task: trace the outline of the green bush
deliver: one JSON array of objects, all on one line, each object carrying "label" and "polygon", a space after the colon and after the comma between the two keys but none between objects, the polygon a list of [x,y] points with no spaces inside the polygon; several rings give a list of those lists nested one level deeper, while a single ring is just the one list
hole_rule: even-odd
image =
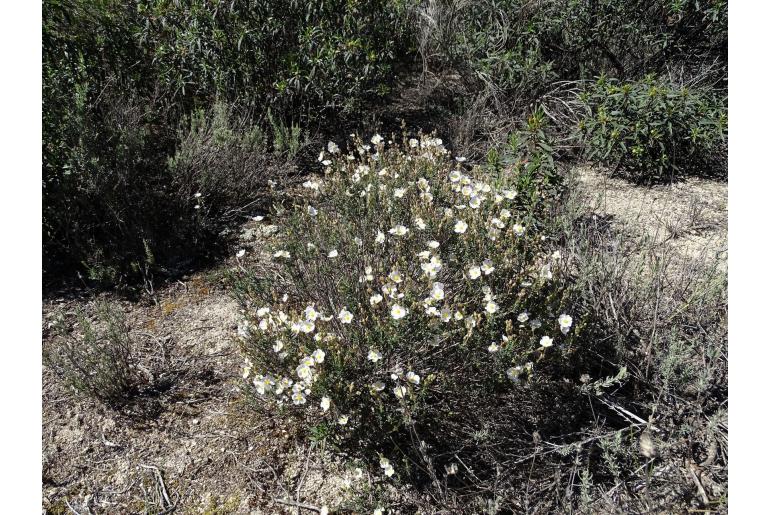
[{"label": "green bush", "polygon": [[[44,270],[51,275],[81,271],[89,278],[111,284],[181,268],[209,253],[211,236],[189,197],[195,186],[231,184],[209,200],[226,207],[242,205],[257,177],[246,177],[258,162],[257,152],[242,145],[262,130],[275,151],[297,154],[310,127],[335,127],[335,119],[387,94],[397,57],[404,51],[401,5],[380,0],[327,2],[246,2],[196,1],[183,4],[161,0],[135,2],[72,0],[47,0],[43,6],[43,202]],[[212,112],[218,99],[224,104],[245,106],[249,117],[228,122],[245,131],[241,141],[193,143],[209,129],[193,126],[191,134],[177,131],[190,118],[199,119],[198,111]],[[206,151],[223,150],[227,158],[210,172],[195,171],[190,159],[212,162]],[[175,179],[192,174],[197,178],[185,182],[181,192]],[[240,191],[233,186],[244,177],[248,181]],[[169,157],[176,167],[169,173]]]},{"label": "green bush", "polygon": [[453,0],[421,2],[415,9],[417,43],[426,70],[453,69],[491,89],[502,99],[527,102],[553,88],[556,81],[586,79],[605,73],[611,76],[628,79],[639,78],[650,72],[662,72],[674,67],[684,69],[682,80],[698,79],[726,84],[727,50],[727,3],[722,1],[668,0],[597,1],[567,0],[555,2],[532,2],[524,0],[487,0],[471,3]]},{"label": "green bush", "polygon": [[452,160],[439,139],[424,137],[395,145],[375,135],[370,142],[354,141],[352,153],[343,156],[332,142],[320,157],[327,169],[324,177],[307,181],[308,195],[276,217],[279,233],[271,247],[272,262],[257,273],[242,270],[233,280],[247,316],[238,328],[246,357],[245,384],[258,406],[295,420],[312,437],[325,438],[371,462],[378,473],[406,478],[446,476],[445,467],[457,466],[456,452],[470,463],[478,477],[486,477],[522,446],[521,435],[499,430],[518,417],[521,424],[569,424],[570,409],[556,415],[551,411],[579,389],[563,387],[562,377],[585,361],[575,341],[586,321],[572,318],[563,265],[554,250],[549,216],[561,189],[541,146],[522,138],[512,138],[512,147],[520,153],[483,168]]},{"label": "green bush", "polygon": [[591,84],[580,97],[588,113],[578,126],[581,139],[587,149],[588,157],[628,174],[636,180],[644,182],[672,179],[685,174],[723,175],[726,171],[726,134],[727,124],[726,111],[719,101],[699,90],[675,86],[648,76],[644,81],[624,83],[611,79],[602,78]]}]

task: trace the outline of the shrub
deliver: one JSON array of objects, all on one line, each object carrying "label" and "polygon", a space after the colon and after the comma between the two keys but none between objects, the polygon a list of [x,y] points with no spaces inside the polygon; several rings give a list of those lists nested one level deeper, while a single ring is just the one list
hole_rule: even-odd
[{"label": "shrub", "polygon": [[249,122],[249,116],[222,102],[218,102],[209,110],[200,110],[193,114],[179,133],[179,144],[174,155],[168,159],[168,167],[174,191],[185,201],[187,212],[194,213],[201,224],[213,230],[255,208],[261,207],[267,196],[269,183],[293,172],[292,159],[303,143],[297,125],[288,127],[270,118],[272,134]]},{"label": "shrub", "polygon": [[687,0],[672,2],[666,0],[598,1],[567,0],[552,2],[536,2],[517,0],[484,0],[477,2],[450,0],[431,0],[414,6],[414,29],[423,66],[423,74],[440,73],[444,87],[454,87],[452,109],[459,119],[464,139],[476,140],[475,134],[491,139],[508,131],[510,122],[534,103],[547,105],[549,118],[559,122],[555,128],[566,137],[572,129],[575,107],[571,101],[571,90],[582,81],[604,74],[626,81],[639,80],[649,73],[669,76],[679,83],[714,86],[720,95],[726,94],[727,64],[727,2]]},{"label": "shrub", "polygon": [[[458,454],[471,463],[477,478],[495,474],[495,466],[532,444],[531,427],[566,427],[575,421],[565,399],[578,391],[563,384],[561,374],[571,375],[583,361],[574,339],[586,322],[570,316],[569,295],[558,253],[553,253],[549,216],[560,189],[541,150],[527,155],[527,145],[515,146],[523,154],[499,162],[512,164],[482,168],[453,161],[438,138],[405,139],[402,148],[375,135],[370,144],[357,140],[351,153],[343,156],[332,142],[320,158],[326,166],[325,177],[307,180],[308,197],[286,210],[278,220],[279,236],[270,249],[272,263],[258,275],[244,271],[234,278],[246,315],[239,329],[247,364],[243,375],[257,405],[295,419],[315,438],[325,438],[369,460],[381,473],[434,481],[457,465]],[[515,419],[518,431],[501,430]]]},{"label": "shrub", "polygon": [[[186,5],[156,0],[131,3],[111,1],[49,0],[43,3],[43,224],[45,273],[56,276],[83,271],[88,278],[111,285],[181,268],[210,253],[207,220],[194,215],[189,194],[195,181],[222,185],[222,173],[231,174],[231,182],[246,177],[260,159],[249,140],[259,129],[271,133],[273,149],[292,154],[300,150],[309,125],[337,128],[333,122],[341,113],[353,113],[367,102],[380,98],[389,90],[394,60],[403,53],[403,30],[400,5],[379,0],[361,2],[225,3],[196,1]],[[200,120],[197,110],[213,111],[216,99],[249,107],[250,119],[238,122],[227,142],[192,141],[206,137],[207,127],[197,127],[179,143],[177,129],[189,116]],[[181,144],[175,176],[190,174],[185,160],[203,160],[209,150],[222,150],[231,157],[205,178],[200,170],[180,195],[166,165]],[[248,189],[227,188],[211,200],[225,208],[242,205]],[[246,159],[236,175],[237,159]]]},{"label": "shrub", "polygon": [[136,387],[133,352],[133,342],[130,335],[130,330],[122,314],[107,304],[98,304],[94,324],[90,321],[82,310],[76,314],[77,321],[71,330],[66,327],[63,319],[58,320],[56,326],[58,337],[44,351],[44,360],[59,378],[77,391],[103,402],[114,405],[127,400]]},{"label": "shrub", "polygon": [[700,173],[708,175],[721,175],[726,173],[726,112],[720,102],[699,90],[675,86],[649,77],[643,81],[624,83],[611,79],[601,78],[589,86],[582,96],[587,114],[578,127],[580,136],[587,149],[588,157],[627,173],[636,180],[646,182],[675,178],[687,173]]}]

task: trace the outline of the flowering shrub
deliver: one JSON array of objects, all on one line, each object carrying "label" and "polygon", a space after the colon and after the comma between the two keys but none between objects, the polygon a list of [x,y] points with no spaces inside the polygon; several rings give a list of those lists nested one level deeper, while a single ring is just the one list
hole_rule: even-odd
[{"label": "flowering shrub", "polygon": [[[245,272],[238,284],[246,315],[238,330],[247,358],[242,378],[259,403],[295,417],[341,444],[366,447],[375,466],[386,477],[407,473],[393,442],[412,441],[447,437],[440,429],[448,424],[472,424],[474,404],[479,398],[489,405],[506,402],[510,393],[538,380],[556,362],[570,355],[580,325],[567,306],[560,255],[554,251],[547,216],[559,187],[551,173],[542,173],[547,160],[521,158],[507,168],[488,170],[466,165],[463,158],[452,158],[439,139],[425,137],[404,141],[402,148],[376,134],[370,142],[354,141],[354,150],[346,155],[332,142],[319,157],[327,173],[304,183],[308,195],[280,218],[269,271],[259,280]],[[425,462],[425,444],[416,444],[412,451]]]}]

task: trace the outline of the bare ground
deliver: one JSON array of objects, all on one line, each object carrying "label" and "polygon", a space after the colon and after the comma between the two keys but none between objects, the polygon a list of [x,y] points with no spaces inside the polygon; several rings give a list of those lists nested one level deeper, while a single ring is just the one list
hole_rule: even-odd
[{"label": "bare ground", "polygon": [[638,239],[645,238],[655,245],[664,245],[678,254],[683,261],[698,259],[715,261],[725,270],[727,265],[727,211],[728,183],[696,178],[668,185],[659,185],[650,187],[638,186],[621,179],[611,178],[605,173],[589,167],[582,167],[574,170],[579,187],[586,193],[591,204],[590,209],[597,213],[608,217],[608,221]]}]

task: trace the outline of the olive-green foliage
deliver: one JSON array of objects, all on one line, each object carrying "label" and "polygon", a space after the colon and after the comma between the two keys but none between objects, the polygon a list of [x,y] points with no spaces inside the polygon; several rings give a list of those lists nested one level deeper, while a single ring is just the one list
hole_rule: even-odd
[{"label": "olive-green foliage", "polygon": [[402,5],[381,0],[321,2],[172,1],[156,0],[128,3],[115,0],[47,0],[43,6],[43,145],[44,253],[46,270],[79,268],[113,283],[133,270],[154,268],[145,260],[148,248],[159,265],[169,266],[179,259],[196,255],[205,250],[202,229],[187,209],[190,201],[173,188],[167,164],[178,143],[177,128],[200,108],[210,109],[216,99],[249,108],[251,125],[261,125],[274,149],[296,154],[304,126],[332,126],[336,115],[355,112],[364,102],[387,94],[396,58],[403,53]]},{"label": "olive-green foliage", "polygon": [[688,173],[698,173],[706,175],[723,175],[726,171],[726,146],[727,116],[725,108],[719,100],[696,89],[678,86],[649,77],[642,81],[622,83],[616,80],[602,78],[589,85],[581,97],[587,112],[578,128],[589,157],[631,175],[635,180],[647,182],[673,178]]},{"label": "olive-green foliage", "polygon": [[428,68],[455,68],[508,95],[522,95],[526,99],[552,88],[554,81],[591,78],[602,73],[621,78],[638,78],[650,72],[661,71],[672,65],[685,65],[687,77],[707,75],[711,82],[726,81],[727,49],[727,3],[722,1],[670,0],[595,1],[569,0],[538,2],[523,0],[483,0],[477,3],[454,0],[438,0],[421,3],[417,9],[419,49]]},{"label": "olive-green foliage", "polygon": [[551,119],[559,122],[552,127],[566,142],[576,123],[573,91],[579,88],[581,82],[603,74],[626,81],[640,80],[649,73],[668,76],[677,82],[697,85],[705,90],[713,89],[716,97],[726,96],[727,64],[727,3],[722,1],[672,0],[591,1],[563,0],[541,2],[524,0],[482,0],[474,3],[461,0],[433,0],[419,3],[415,10],[415,32],[424,71],[460,78],[446,86],[455,90],[450,108],[456,117],[457,139],[469,156],[481,145],[507,131],[512,119],[521,117],[534,102],[546,106]]}]

